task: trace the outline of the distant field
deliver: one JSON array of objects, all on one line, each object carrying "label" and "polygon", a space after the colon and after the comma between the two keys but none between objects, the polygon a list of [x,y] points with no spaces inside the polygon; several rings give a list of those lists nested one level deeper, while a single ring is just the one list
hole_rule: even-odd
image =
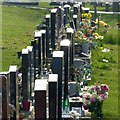
[{"label": "distant field", "polygon": [[2,70],[4,71],[8,70],[9,66],[12,65],[17,64],[19,66],[21,62],[20,61],[17,57],[17,52],[22,50],[22,48],[24,48],[28,45],[30,45],[30,43],[33,38],[34,30],[35,30],[37,25],[42,22],[43,19],[46,13],[48,13],[48,11],[42,10],[38,10],[28,9],[20,7],[13,7],[3,6],[2,9],[2,48],[3,46],[2,53]]}]

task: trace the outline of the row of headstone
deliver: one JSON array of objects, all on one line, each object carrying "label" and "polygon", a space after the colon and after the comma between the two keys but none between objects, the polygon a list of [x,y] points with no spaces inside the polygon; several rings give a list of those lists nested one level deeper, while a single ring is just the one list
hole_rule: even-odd
[{"label": "row of headstone", "polygon": [[[24,103],[28,102],[31,98],[32,94],[35,90],[35,118],[42,118],[46,119],[46,101],[47,103],[46,97],[47,89],[46,85],[47,85],[46,79],[41,77],[43,73],[44,68],[48,66],[47,61],[49,56],[50,58],[52,53],[52,61],[51,63],[52,73],[57,75],[49,75],[49,81],[48,79],[49,85],[49,115],[50,119],[57,118],[61,120],[62,114],[62,102],[67,98],[68,92],[68,81],[70,78],[70,68],[74,63],[74,58],[75,54],[74,49],[74,44],[73,37],[74,31],[76,31],[78,26],[77,23],[78,12],[78,8],[79,8],[81,12],[81,5],[80,3],[80,8],[78,7],[74,6],[73,17],[73,24],[72,28],[67,28],[66,33],[67,31],[67,39],[63,39],[60,43],[60,51],[56,51],[56,46],[57,40],[56,38],[60,36],[59,31],[63,25],[64,23],[64,19],[63,14],[67,15],[68,17],[70,14],[70,9],[65,7],[64,9],[64,13],[63,12],[61,6],[60,8],[51,10],[51,14],[45,16],[45,21],[46,27],[41,28],[40,30],[36,30],[34,36],[34,40],[31,41],[31,46],[27,46],[26,48],[22,49],[22,93],[23,101]],[[6,79],[2,77],[1,76],[2,81],[6,80],[8,85],[8,87],[4,84],[6,90],[10,91],[10,93],[5,91],[6,93],[6,97],[2,98],[2,100],[6,99],[6,107],[5,109],[7,109],[9,103],[13,104],[16,109],[13,113],[13,115],[12,119],[18,119],[18,113],[19,108],[17,108],[19,103],[18,98],[18,91],[17,70],[17,66],[10,66],[9,70],[10,78]],[[55,94],[53,96],[53,88],[52,86],[56,86],[54,88],[58,90],[54,90]],[[7,111],[4,113],[4,109],[3,111],[2,109],[2,113],[7,115],[8,115]],[[64,89],[62,89],[63,84],[64,85]],[[9,102],[7,103],[7,99],[9,99]],[[4,108],[3,103],[2,105],[3,110]],[[54,81],[56,83],[50,83]],[[70,19],[66,18],[70,22],[69,20]],[[4,92],[3,90],[2,93]],[[57,98],[57,103],[56,101]]]}]

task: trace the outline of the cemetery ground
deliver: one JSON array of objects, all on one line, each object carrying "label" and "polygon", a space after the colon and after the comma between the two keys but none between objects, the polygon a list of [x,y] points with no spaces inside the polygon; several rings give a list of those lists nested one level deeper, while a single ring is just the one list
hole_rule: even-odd
[{"label": "cemetery ground", "polygon": [[[104,117],[113,119],[118,117],[119,109],[118,111],[119,106],[118,101],[119,90],[118,81],[118,46],[119,48],[118,39],[118,32],[119,32],[117,28],[118,16],[116,15],[103,15],[101,16],[109,25],[110,23],[110,28],[108,28],[108,33],[104,34],[105,38],[102,42],[102,46],[100,41],[99,43],[98,41],[98,46],[97,48],[92,50],[92,63],[94,70],[93,76],[90,84],[94,84],[97,81],[101,81],[99,82],[107,84],[110,88],[109,95],[108,99],[104,102],[103,111]],[[20,66],[21,61],[17,56],[17,52],[22,50],[22,48],[23,48],[30,44],[30,42],[33,37],[33,33],[35,29],[36,25],[40,23],[45,15],[48,11],[42,10],[37,10],[29,9],[18,7],[11,7],[3,6],[2,9],[3,14],[2,19],[2,67],[2,71],[7,71],[9,67],[8,66],[16,64],[16,65]],[[102,48],[103,50],[105,48],[110,49],[110,52],[106,53],[102,52]],[[103,28],[100,28],[99,32],[103,33],[102,32]],[[109,60],[107,61],[109,62],[104,62],[103,59]]]}]

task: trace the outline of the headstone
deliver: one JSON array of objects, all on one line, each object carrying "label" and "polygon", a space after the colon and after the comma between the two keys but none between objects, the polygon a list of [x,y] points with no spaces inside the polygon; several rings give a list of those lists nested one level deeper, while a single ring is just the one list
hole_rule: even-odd
[{"label": "headstone", "polygon": [[22,49],[22,93],[23,99],[24,101],[28,101],[30,97],[30,95],[29,91],[30,93],[29,89],[30,85],[29,87],[29,81],[30,83],[28,76],[28,69],[29,65],[28,54],[28,49]]},{"label": "headstone", "polygon": [[12,119],[14,119],[18,120],[19,118],[19,113],[18,115],[19,111],[18,100],[18,85],[17,72],[17,66],[16,65],[12,65],[9,67],[10,79],[10,102],[13,106],[14,104],[15,109],[16,109],[13,115]]},{"label": "headstone", "polygon": [[3,120],[1,119],[5,120],[3,119],[9,119],[9,115],[8,106],[9,101],[8,98],[8,93],[9,95],[8,90],[8,86],[6,85],[8,85],[7,81],[7,77],[3,75],[0,75],[0,119]]},{"label": "headstone", "polygon": [[61,120],[62,114],[62,83],[64,76],[64,75],[63,71],[64,73],[63,68],[64,64],[63,63],[64,52],[62,51],[53,51],[52,66],[52,73],[54,74],[58,74],[58,120]]},{"label": "headstone", "polygon": [[73,63],[74,54],[73,56],[74,53],[73,52],[74,47],[73,34],[74,32],[72,28],[67,28],[67,40],[68,38],[71,42],[70,47],[70,67]]},{"label": "headstone", "polygon": [[41,30],[41,36],[42,34],[41,43],[41,66],[42,64],[41,69],[46,65],[46,30]]},{"label": "headstone", "polygon": [[57,14],[58,18],[57,16],[58,24],[57,22],[58,33],[60,28],[61,28],[62,22],[62,6],[59,6],[58,9],[58,16]]},{"label": "headstone", "polygon": [[68,16],[67,14],[64,14],[64,27],[69,23]]},{"label": "headstone", "polygon": [[2,75],[6,77],[7,77],[7,85],[8,89],[7,87],[8,95],[8,101],[10,104],[10,82],[9,75],[9,71],[2,71],[1,73],[0,71],[0,75]]},{"label": "headstone", "polygon": [[106,12],[109,12],[109,2],[106,2]]},{"label": "headstone", "polygon": [[33,87],[34,78],[34,74],[33,67],[34,69],[33,62],[33,46],[27,46],[27,48],[29,52],[29,67],[30,79],[29,77],[30,81],[29,85],[30,83],[30,97],[32,97]]},{"label": "headstone", "polygon": [[56,38],[60,37],[59,36],[60,29],[62,21],[62,12],[61,8],[63,7],[59,6],[57,9],[56,24]]},{"label": "headstone", "polygon": [[35,91],[35,119],[39,119],[46,120],[46,98],[47,84],[47,80],[45,79],[36,79],[35,82],[34,93]]},{"label": "headstone", "polygon": [[90,9],[88,8],[83,7],[82,10],[83,8],[84,13],[88,13]]},{"label": "headstone", "polygon": [[112,6],[113,12],[120,12],[120,10],[119,6],[120,6],[119,2],[115,1],[117,2],[113,2]]},{"label": "headstone", "polygon": [[61,49],[60,47],[61,51],[64,51],[64,102],[67,98],[68,94],[68,88],[69,74],[69,63],[70,49],[70,41],[67,39],[62,40],[60,43],[60,45]]},{"label": "headstone", "polygon": [[78,15],[78,6],[79,5],[75,4],[73,10],[74,8],[74,13],[72,14]]},{"label": "headstone", "polygon": [[57,9],[52,9],[51,12],[51,44],[52,50],[55,50],[55,42],[56,34],[55,29],[56,31],[55,27],[56,23],[56,15]]},{"label": "headstone", "polygon": [[58,84],[57,86],[58,80],[58,75],[56,74],[49,74],[48,84],[49,82],[48,86],[48,90],[49,94],[48,92],[49,98],[49,119],[51,120],[55,119],[53,120],[57,120],[57,107],[58,109],[57,102],[58,104],[57,100],[58,102],[57,98],[57,94],[58,90],[57,92]]},{"label": "headstone", "polygon": [[[36,56],[38,59],[38,67],[40,73],[41,71],[41,44],[42,46],[41,42],[42,38],[41,39],[42,34],[41,31],[35,31],[34,39],[38,39],[38,51],[36,48],[36,52],[38,52],[38,56]],[[34,44],[35,44],[35,43],[34,42]],[[34,48],[34,47],[33,46],[33,48]],[[36,67],[37,67],[37,66],[36,65]]]},{"label": "headstone", "polygon": [[34,68],[34,82],[36,78],[36,40],[32,40],[31,42],[31,46],[33,46],[33,57],[34,59],[33,58]]},{"label": "headstone", "polygon": [[97,16],[97,3],[96,2],[92,3],[94,4],[94,20],[96,20]]},{"label": "headstone", "polygon": [[64,14],[69,14],[70,12],[70,5],[66,4],[65,6],[64,4]]},{"label": "headstone", "polygon": [[78,25],[77,20],[77,15],[73,15],[74,27],[75,30],[77,30],[77,23]]},{"label": "headstone", "polygon": [[50,14],[47,14],[46,17],[46,56],[48,59],[50,52],[49,53],[50,44],[49,46],[50,42]]},{"label": "headstone", "polygon": [[82,2],[79,2],[80,10],[80,21],[82,21]]}]

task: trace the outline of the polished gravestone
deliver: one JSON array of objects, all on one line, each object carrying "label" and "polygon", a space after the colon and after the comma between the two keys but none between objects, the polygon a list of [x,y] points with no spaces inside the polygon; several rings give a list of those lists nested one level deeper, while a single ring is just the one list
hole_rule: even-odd
[{"label": "polished gravestone", "polygon": [[45,67],[43,66],[46,66],[46,30],[41,30],[41,69]]},{"label": "polished gravestone", "polygon": [[32,97],[33,88],[34,76],[34,72],[33,59],[33,46],[27,46],[27,48],[29,52],[29,75],[30,83],[28,83],[30,87],[30,97]]},{"label": "polished gravestone", "polygon": [[60,50],[63,51],[64,51],[64,101],[65,101],[68,95],[68,86],[69,76],[69,72],[70,64],[69,66],[70,54],[70,41],[67,39],[63,39],[60,43]]},{"label": "polished gravestone", "polygon": [[62,91],[63,93],[62,88],[62,84],[64,77],[64,72],[63,67],[64,69],[64,62],[63,64],[64,58],[64,52],[62,51],[53,51],[52,64],[52,73],[54,74],[58,74],[58,99],[57,97],[58,101],[58,120],[61,120],[62,114]]},{"label": "polished gravestone", "polygon": [[15,109],[14,114],[13,112],[13,117],[10,118],[13,119],[14,120],[14,119],[18,120],[19,118],[19,113],[18,98],[18,86],[17,71],[17,66],[16,65],[12,65],[9,67],[10,79],[10,104],[14,105]]},{"label": "polished gravestone", "polygon": [[35,119],[37,120],[38,119],[42,120],[46,120],[47,116],[46,118],[46,112],[47,114],[46,109],[46,99],[47,85],[47,79],[36,79],[35,82],[34,93],[35,91]]},{"label": "polished gravestone", "polygon": [[56,23],[56,17],[57,9],[52,9],[51,12],[51,45],[52,51],[55,50],[55,45],[56,31],[56,27],[55,29]]},{"label": "polished gravestone", "polygon": [[48,85],[48,89],[49,103],[49,119],[51,120],[55,119],[53,120],[57,120],[57,116],[58,106],[57,107],[58,102],[56,101],[58,101],[57,97],[58,93],[57,95],[58,91],[57,89],[58,87],[58,74],[49,74]]},{"label": "polished gravestone", "polygon": [[73,38],[74,30],[71,28],[67,28],[66,33],[67,31],[67,39],[69,39],[71,43],[70,46],[70,66],[74,65],[73,64],[74,54],[73,49],[74,51],[74,43]]},{"label": "polished gravestone", "polygon": [[106,12],[109,12],[109,2],[106,2]]},{"label": "polished gravestone", "polygon": [[[37,64],[38,62],[38,69],[40,73],[41,71],[41,44],[42,46],[41,42],[42,38],[41,39],[42,34],[41,31],[35,31],[34,38],[34,39],[38,39],[38,45],[34,43],[33,46],[33,48],[36,52],[36,56],[35,56],[37,60],[37,62],[35,59],[36,63],[35,61],[36,66],[35,64],[36,68],[37,66],[36,62]],[[35,44],[35,48],[34,46]],[[37,56],[37,54],[38,54],[38,55]]]},{"label": "polished gravestone", "polygon": [[70,7],[71,9],[70,5],[67,4],[63,6],[64,8],[64,14],[69,14],[70,12]]},{"label": "polished gravestone", "polygon": [[78,16],[77,15],[73,15],[74,28],[74,30],[77,30],[78,29],[78,25],[77,20]]},{"label": "polished gravestone", "polygon": [[36,48],[37,50],[36,45],[36,40],[32,40],[31,42],[31,46],[33,46],[33,59],[34,57],[33,61],[34,73],[34,80],[35,82],[37,72],[36,71]]},{"label": "polished gravestone", "polygon": [[51,46],[50,45],[50,14],[48,14],[45,16],[46,22],[46,57],[48,58],[50,55],[50,51],[49,50]]},{"label": "polished gravestone", "polygon": [[0,119],[4,119],[2,120],[7,119],[11,118],[9,116],[9,111],[8,106],[9,102],[8,97],[9,92],[8,91],[8,86],[7,77],[4,75],[0,75]]},{"label": "polished gravestone", "polygon": [[29,87],[30,89],[29,82],[30,82],[29,79],[29,74],[28,76],[29,68],[28,70],[29,64],[28,53],[28,49],[22,49],[22,92],[23,100],[28,101],[30,98],[30,94]]},{"label": "polished gravestone", "polygon": [[78,5],[76,4],[74,4],[73,10],[73,14],[78,15],[79,10],[78,9]]}]

